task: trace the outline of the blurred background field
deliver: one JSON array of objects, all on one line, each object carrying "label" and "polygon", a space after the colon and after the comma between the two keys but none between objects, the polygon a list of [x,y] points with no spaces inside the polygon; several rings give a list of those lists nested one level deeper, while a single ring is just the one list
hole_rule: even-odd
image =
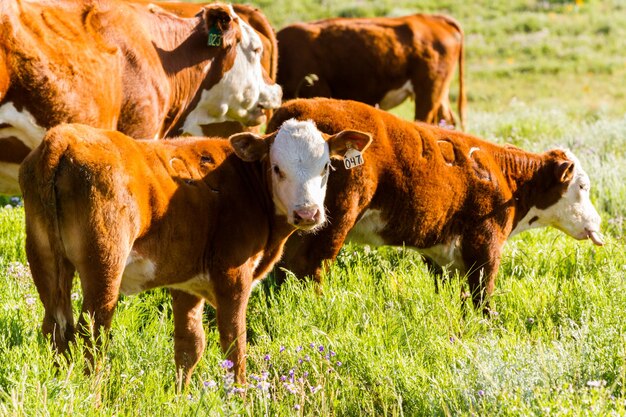
[{"label": "blurred background field", "polygon": [[[469,131],[485,138],[539,152],[559,145],[574,150],[592,179],[592,199],[602,216],[607,245],[601,248],[569,238],[555,230],[530,231],[512,239],[505,248],[494,299],[498,315],[490,320],[462,306],[459,297],[464,279],[453,279],[438,295],[417,253],[399,248],[376,249],[348,244],[326,278],[321,296],[311,285],[291,279],[279,290],[269,278],[254,294],[248,309],[249,347],[247,393],[245,399],[234,394],[222,361],[213,310],[206,310],[207,349],[190,386],[183,394],[175,393],[171,309],[168,292],[161,290],[120,299],[103,370],[92,376],[83,375],[81,354],[55,370],[52,355],[39,329],[43,311],[27,267],[24,251],[23,210],[7,197],[1,198],[0,223],[0,384],[0,415],[52,415],[135,416],[139,415],[476,416],[621,416],[626,414],[626,259],[624,236],[626,209],[626,1],[442,0],[410,1],[299,1],[255,1],[278,29],[289,23],[333,16],[401,15],[416,12],[447,13],[459,20],[465,30]],[[411,118],[412,102],[392,111],[404,118]],[[78,308],[81,295],[77,285],[74,298]],[[453,83],[451,101],[456,101],[457,87]]]}]

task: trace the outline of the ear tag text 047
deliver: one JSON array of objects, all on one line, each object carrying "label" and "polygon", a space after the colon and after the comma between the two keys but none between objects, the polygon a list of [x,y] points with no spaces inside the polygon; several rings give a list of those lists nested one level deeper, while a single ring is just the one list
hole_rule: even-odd
[{"label": "ear tag text 047", "polygon": [[364,164],[364,160],[362,154],[359,150],[354,148],[348,143],[348,149],[343,158],[344,164],[345,169],[352,169],[356,167],[360,166]]},{"label": "ear tag text 047", "polygon": [[220,29],[216,26],[212,26],[209,31],[207,45],[210,46],[216,46],[218,47],[222,45],[222,33]]}]

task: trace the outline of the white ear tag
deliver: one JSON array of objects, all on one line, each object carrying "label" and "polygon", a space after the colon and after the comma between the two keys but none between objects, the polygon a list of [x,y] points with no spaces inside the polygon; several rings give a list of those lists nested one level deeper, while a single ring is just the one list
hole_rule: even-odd
[{"label": "white ear tag", "polygon": [[361,152],[357,149],[355,149],[348,145],[348,149],[344,156],[344,167],[347,169],[351,169],[359,166],[364,164],[364,160]]}]

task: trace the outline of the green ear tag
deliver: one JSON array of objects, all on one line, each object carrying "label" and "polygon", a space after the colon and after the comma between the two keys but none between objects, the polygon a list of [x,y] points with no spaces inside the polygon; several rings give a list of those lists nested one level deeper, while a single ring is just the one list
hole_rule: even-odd
[{"label": "green ear tag", "polygon": [[222,44],[222,33],[218,27],[214,26],[210,28],[208,36],[208,40],[207,45],[210,46],[221,46]]}]

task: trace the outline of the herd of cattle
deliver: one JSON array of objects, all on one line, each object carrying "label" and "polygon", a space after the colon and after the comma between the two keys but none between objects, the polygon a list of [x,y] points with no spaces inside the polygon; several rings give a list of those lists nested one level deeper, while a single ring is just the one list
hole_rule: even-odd
[{"label": "herd of cattle", "polygon": [[[601,245],[600,217],[589,199],[589,178],[572,152],[558,149],[538,154],[492,143],[467,134],[426,123],[455,122],[448,96],[456,64],[459,68],[459,124],[464,125],[463,33],[457,21],[445,16],[421,14],[397,18],[337,19],[295,24],[275,33],[259,9],[238,5],[109,0],[1,0],[0,5],[0,193],[23,193],[26,218],[26,254],[45,312],[42,329],[59,351],[65,351],[77,332],[92,335],[109,328],[120,293],[131,294],[157,287],[169,287],[173,297],[175,363],[187,383],[206,345],[201,319],[205,300],[216,309],[221,346],[235,365],[236,380],[245,381],[246,308],[252,286],[278,263],[298,276],[319,279],[346,240],[382,245],[401,245],[418,249],[434,274],[441,277],[444,267],[467,277],[474,305],[488,311],[503,246],[508,237],[533,227],[553,226],[575,238]],[[417,122],[402,120],[385,111],[412,95]],[[80,276],[83,293],[82,315],[74,322],[70,293],[75,272]],[[255,127],[267,121],[267,134],[261,135]],[[193,137],[156,140],[185,134]]]}]

